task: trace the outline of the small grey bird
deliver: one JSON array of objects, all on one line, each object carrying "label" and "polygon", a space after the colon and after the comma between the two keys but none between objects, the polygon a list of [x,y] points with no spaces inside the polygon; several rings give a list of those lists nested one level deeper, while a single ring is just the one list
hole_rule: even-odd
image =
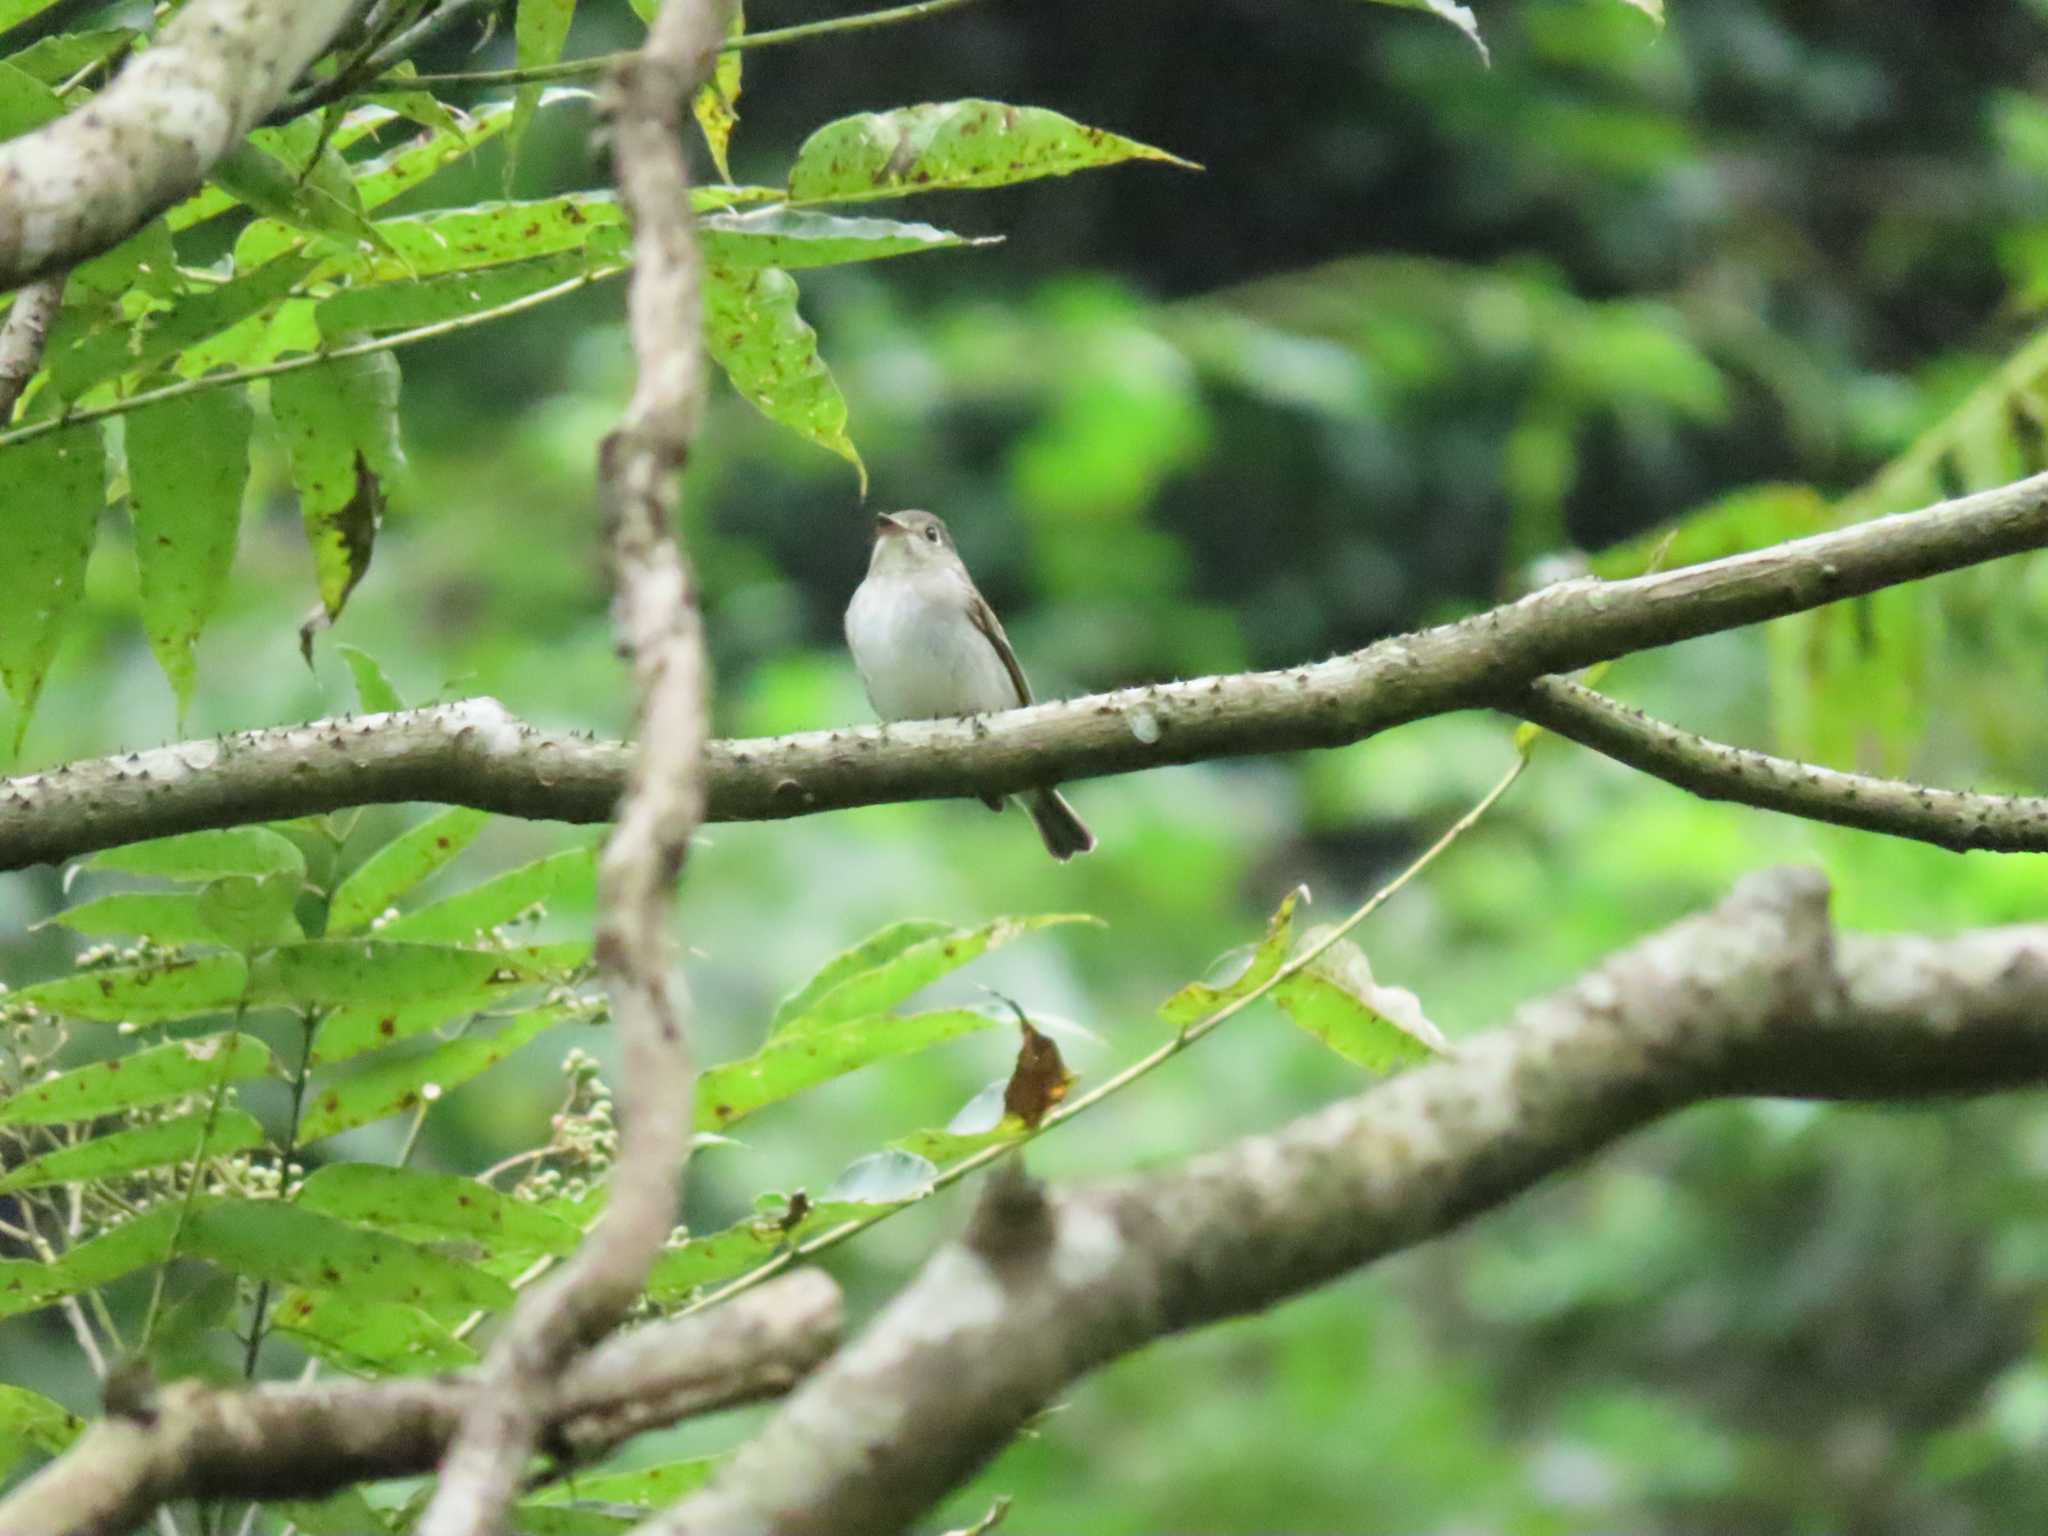
[{"label": "small grey bird", "polygon": [[[854,594],[844,618],[848,644],[872,706],[883,721],[963,716],[1005,710],[1033,702],[1029,684],[998,619],[977,589],[940,518],[924,510],[878,515],[868,573]],[[1049,852],[1061,862],[1095,847],[1094,836],[1054,788],[1030,792],[1023,801]],[[993,810],[1003,809],[1000,797],[985,797]]]}]

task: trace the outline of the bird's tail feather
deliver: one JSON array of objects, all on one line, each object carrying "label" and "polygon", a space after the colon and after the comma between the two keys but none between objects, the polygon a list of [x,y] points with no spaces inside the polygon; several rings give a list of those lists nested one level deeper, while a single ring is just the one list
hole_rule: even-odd
[{"label": "bird's tail feather", "polygon": [[1049,853],[1057,860],[1065,862],[1077,854],[1092,851],[1096,845],[1095,837],[1060,794],[1051,788],[1026,795],[1023,802],[1038,830]]}]

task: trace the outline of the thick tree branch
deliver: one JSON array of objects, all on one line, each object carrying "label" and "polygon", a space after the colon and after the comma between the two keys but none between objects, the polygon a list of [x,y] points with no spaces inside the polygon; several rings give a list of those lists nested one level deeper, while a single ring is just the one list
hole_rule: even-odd
[{"label": "thick tree branch", "polygon": [[609,518],[616,628],[637,688],[639,737],[613,831],[599,861],[595,955],[623,1045],[622,1140],[609,1203],[595,1231],[563,1269],[526,1293],[495,1343],[419,1527],[422,1536],[487,1536],[498,1531],[538,1437],[552,1380],[574,1353],[616,1324],[636,1298],[675,1221],[691,1134],[693,1067],[666,933],[676,881],[705,804],[702,761],[709,732],[709,677],[693,575],[673,535],[677,481],[704,406],[700,272],[682,140],[690,99],[714,63],[734,0],[665,0],[641,54],[620,63],[605,100],[622,200],[631,216],[635,257],[628,312],[639,375],[622,424],[601,446],[599,478]]},{"label": "thick tree branch", "polygon": [[[362,1481],[431,1471],[477,1388],[469,1376],[215,1390],[196,1382],[177,1383],[161,1392],[148,1418],[114,1417],[95,1425],[72,1449],[0,1503],[0,1532],[93,1535],[131,1531],[163,1503],[188,1497],[317,1498]],[[541,1411],[549,1436],[584,1458],[595,1457],[647,1429],[782,1393],[836,1346],[841,1324],[839,1292],[823,1272],[806,1269],[718,1310],[632,1330],[607,1341],[568,1368]]]},{"label": "thick tree branch", "polygon": [[1720,743],[1657,720],[1572,681],[1551,676],[1534,681],[1513,708],[1523,718],[1623,763],[1702,796],[1926,842],[1955,851],[2048,852],[2048,798],[1954,791],[1831,769]]},{"label": "thick tree branch", "polygon": [[639,1530],[639,1536],[878,1533],[899,1530],[974,1471],[1075,1378],[1162,1335],[1262,1308],[1460,1224],[1656,1117],[1697,1101],[1734,1093],[1896,1099],[2007,1089],[2048,1080],[2048,926],[1993,930],[1949,939],[1834,937],[1821,876],[1796,869],[1750,877],[1720,906],[1647,940],[1447,1058],[1284,1128],[1202,1157],[1184,1169],[1051,1196],[1018,1179],[994,1185],[963,1241],[942,1251],[865,1333],[808,1380],[702,1492]]},{"label": "thick tree branch", "polygon": [[61,303],[63,279],[51,278],[20,289],[0,331],[0,426],[9,420],[23,392],[41,364],[50,325]]},{"label": "thick tree branch", "polygon": [[156,214],[194,191],[213,164],[276,104],[297,75],[320,54],[357,7],[358,0],[190,0],[147,49],[133,55],[114,82],[84,107],[0,146],[0,291],[61,270],[122,241]]},{"label": "thick tree branch", "polygon": [[[1572,580],[1460,622],[1382,641],[1357,652],[1285,671],[1219,676],[1058,701],[968,721],[919,722],[710,744],[704,757],[711,821],[765,820],[890,801],[1012,793],[1051,783],[1230,756],[1348,745],[1414,719],[1475,707],[1517,711],[1534,679],[1692,637],[1743,626],[2048,544],[2048,475],[1995,490],[1719,561],[1625,581]],[[359,804],[430,800],[538,819],[608,821],[625,782],[625,747],[531,729],[487,699],[432,709],[255,732],[76,764],[0,782],[0,870],[175,832],[303,815]]]}]

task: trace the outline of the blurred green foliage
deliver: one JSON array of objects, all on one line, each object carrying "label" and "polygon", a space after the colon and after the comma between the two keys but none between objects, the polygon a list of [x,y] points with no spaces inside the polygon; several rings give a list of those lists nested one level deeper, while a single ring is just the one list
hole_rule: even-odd
[{"label": "blurred green foliage", "polygon": [[[903,102],[978,97],[1042,104],[1203,163],[1200,178],[1142,167],[931,202],[945,227],[1005,244],[806,275],[803,294],[879,505],[940,509],[1046,695],[1313,657],[1480,604],[1579,559],[1625,574],[1685,515],[1671,559],[1706,558],[2039,467],[2037,305],[2048,290],[2048,117],[2037,67],[2048,7],[1864,0],[1675,0],[1664,30],[1620,2],[1517,0],[1481,14],[1493,65],[1431,17],[1327,0],[988,3],[948,19],[753,55],[728,158],[741,183],[776,181],[820,121]],[[1951,1532],[2031,1530],[2048,1518],[2048,1109],[2018,1096],[1966,1106],[1876,1110],[1749,1102],[1696,1109],[1454,1236],[1268,1315],[1165,1344],[1082,1385],[944,1512],[963,1525],[1008,1492],[1015,1526],[1056,1531]],[[1084,1089],[1162,1038],[1154,1009],[1307,882],[1318,922],[1352,905],[1483,793],[1513,756],[1508,724],[1477,717],[1430,721],[1341,754],[1206,765],[1077,787],[1103,850],[1064,869],[1041,859],[1021,818],[932,804],[708,831],[690,862],[679,920],[706,1061],[758,1050],[782,995],[883,920],[919,916],[969,928],[1006,912],[1093,911],[1110,926],[1056,930],[987,958],[922,1006],[978,1005],[981,983],[1082,1028],[1061,1038]],[[608,632],[590,464],[630,381],[615,292],[596,289],[402,355],[409,480],[334,637],[372,656],[407,701],[488,692],[536,723],[618,733],[628,704]],[[1824,866],[1846,924],[1933,930],[2041,918],[2042,861],[1950,854],[1695,801],[1552,741],[1506,803],[1357,935],[1381,980],[1411,989],[1454,1039],[1775,861]],[[1618,665],[1607,688],[1703,732],[1961,784],[2041,789],[2048,565],[2030,559]],[[722,732],[763,734],[867,718],[837,627],[865,554],[853,472],[728,394],[717,401],[685,488],[686,533],[706,586]],[[354,707],[350,658],[297,659],[297,625],[316,594],[284,449],[259,424],[236,566],[203,638],[184,724],[152,657],[124,521],[106,520],[25,748],[23,766]],[[1038,1143],[1033,1166],[1062,1179],[1183,1157],[1357,1089],[1361,1075],[1267,1010],[1245,1015],[1136,1089]],[[813,1190],[908,1125],[939,1125],[1007,1065],[993,1031],[772,1106],[693,1165],[689,1223],[703,1233],[747,1217],[760,1187]],[[419,1165],[467,1172],[547,1136],[560,1047],[538,1044],[443,1100],[424,1124]],[[863,1308],[885,1296],[962,1217],[957,1195],[917,1208],[827,1259]],[[0,878],[0,975],[18,985],[64,972],[55,872]],[[535,113],[510,176],[521,197],[602,182],[584,102]],[[92,1383],[45,1314],[0,1324],[9,1378],[89,1413]],[[438,894],[566,846],[559,829],[495,823],[425,891]],[[721,1449],[745,1434],[743,1414],[636,1446],[648,1464]],[[449,203],[500,196],[508,164],[496,149],[434,184]],[[568,54],[630,44],[629,8],[585,3]],[[346,863],[408,823],[380,809],[362,815]],[[422,68],[512,62],[509,37],[478,61],[461,38]],[[364,1128],[349,1155],[390,1157],[400,1129]]]}]

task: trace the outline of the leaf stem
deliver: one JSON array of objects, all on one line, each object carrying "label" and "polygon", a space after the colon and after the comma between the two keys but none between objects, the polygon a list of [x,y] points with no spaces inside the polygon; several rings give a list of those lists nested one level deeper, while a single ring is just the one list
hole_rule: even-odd
[{"label": "leaf stem", "polygon": [[[635,56],[631,49],[545,65],[495,70],[380,77],[357,88],[362,93],[455,86],[526,85],[600,77],[622,61]],[[721,51],[745,51],[789,44],[831,34],[856,31],[925,18],[972,4],[977,0],[916,0],[884,9],[750,33],[728,40]]]},{"label": "leaf stem", "polygon": [[[291,1164],[297,1150],[297,1140],[310,1070],[310,1057],[321,1015],[317,1010],[310,1010],[303,1016],[301,1054],[291,1084],[291,1105],[279,1160],[279,1194],[284,1196],[289,1186]],[[254,1380],[261,1346],[266,1334],[268,1304],[272,1284],[266,1279],[259,1283],[254,1301],[244,1361],[244,1379]]]},{"label": "leaf stem", "polygon": [[919,1203],[1134,1084],[1315,961],[1433,863],[1500,800],[1528,767],[1529,757],[1519,752],[1513,764],[1487,793],[1411,863],[1347,917],[1257,987],[1197,1021],[1088,1092],[1058,1107],[1038,1126],[1017,1137],[984,1147],[938,1173],[928,1188],[903,1204],[887,1207],[870,1216],[850,1220],[795,1245],[673,1314],[681,1317],[712,1307],[757,1285],[799,1261],[838,1244]]}]

